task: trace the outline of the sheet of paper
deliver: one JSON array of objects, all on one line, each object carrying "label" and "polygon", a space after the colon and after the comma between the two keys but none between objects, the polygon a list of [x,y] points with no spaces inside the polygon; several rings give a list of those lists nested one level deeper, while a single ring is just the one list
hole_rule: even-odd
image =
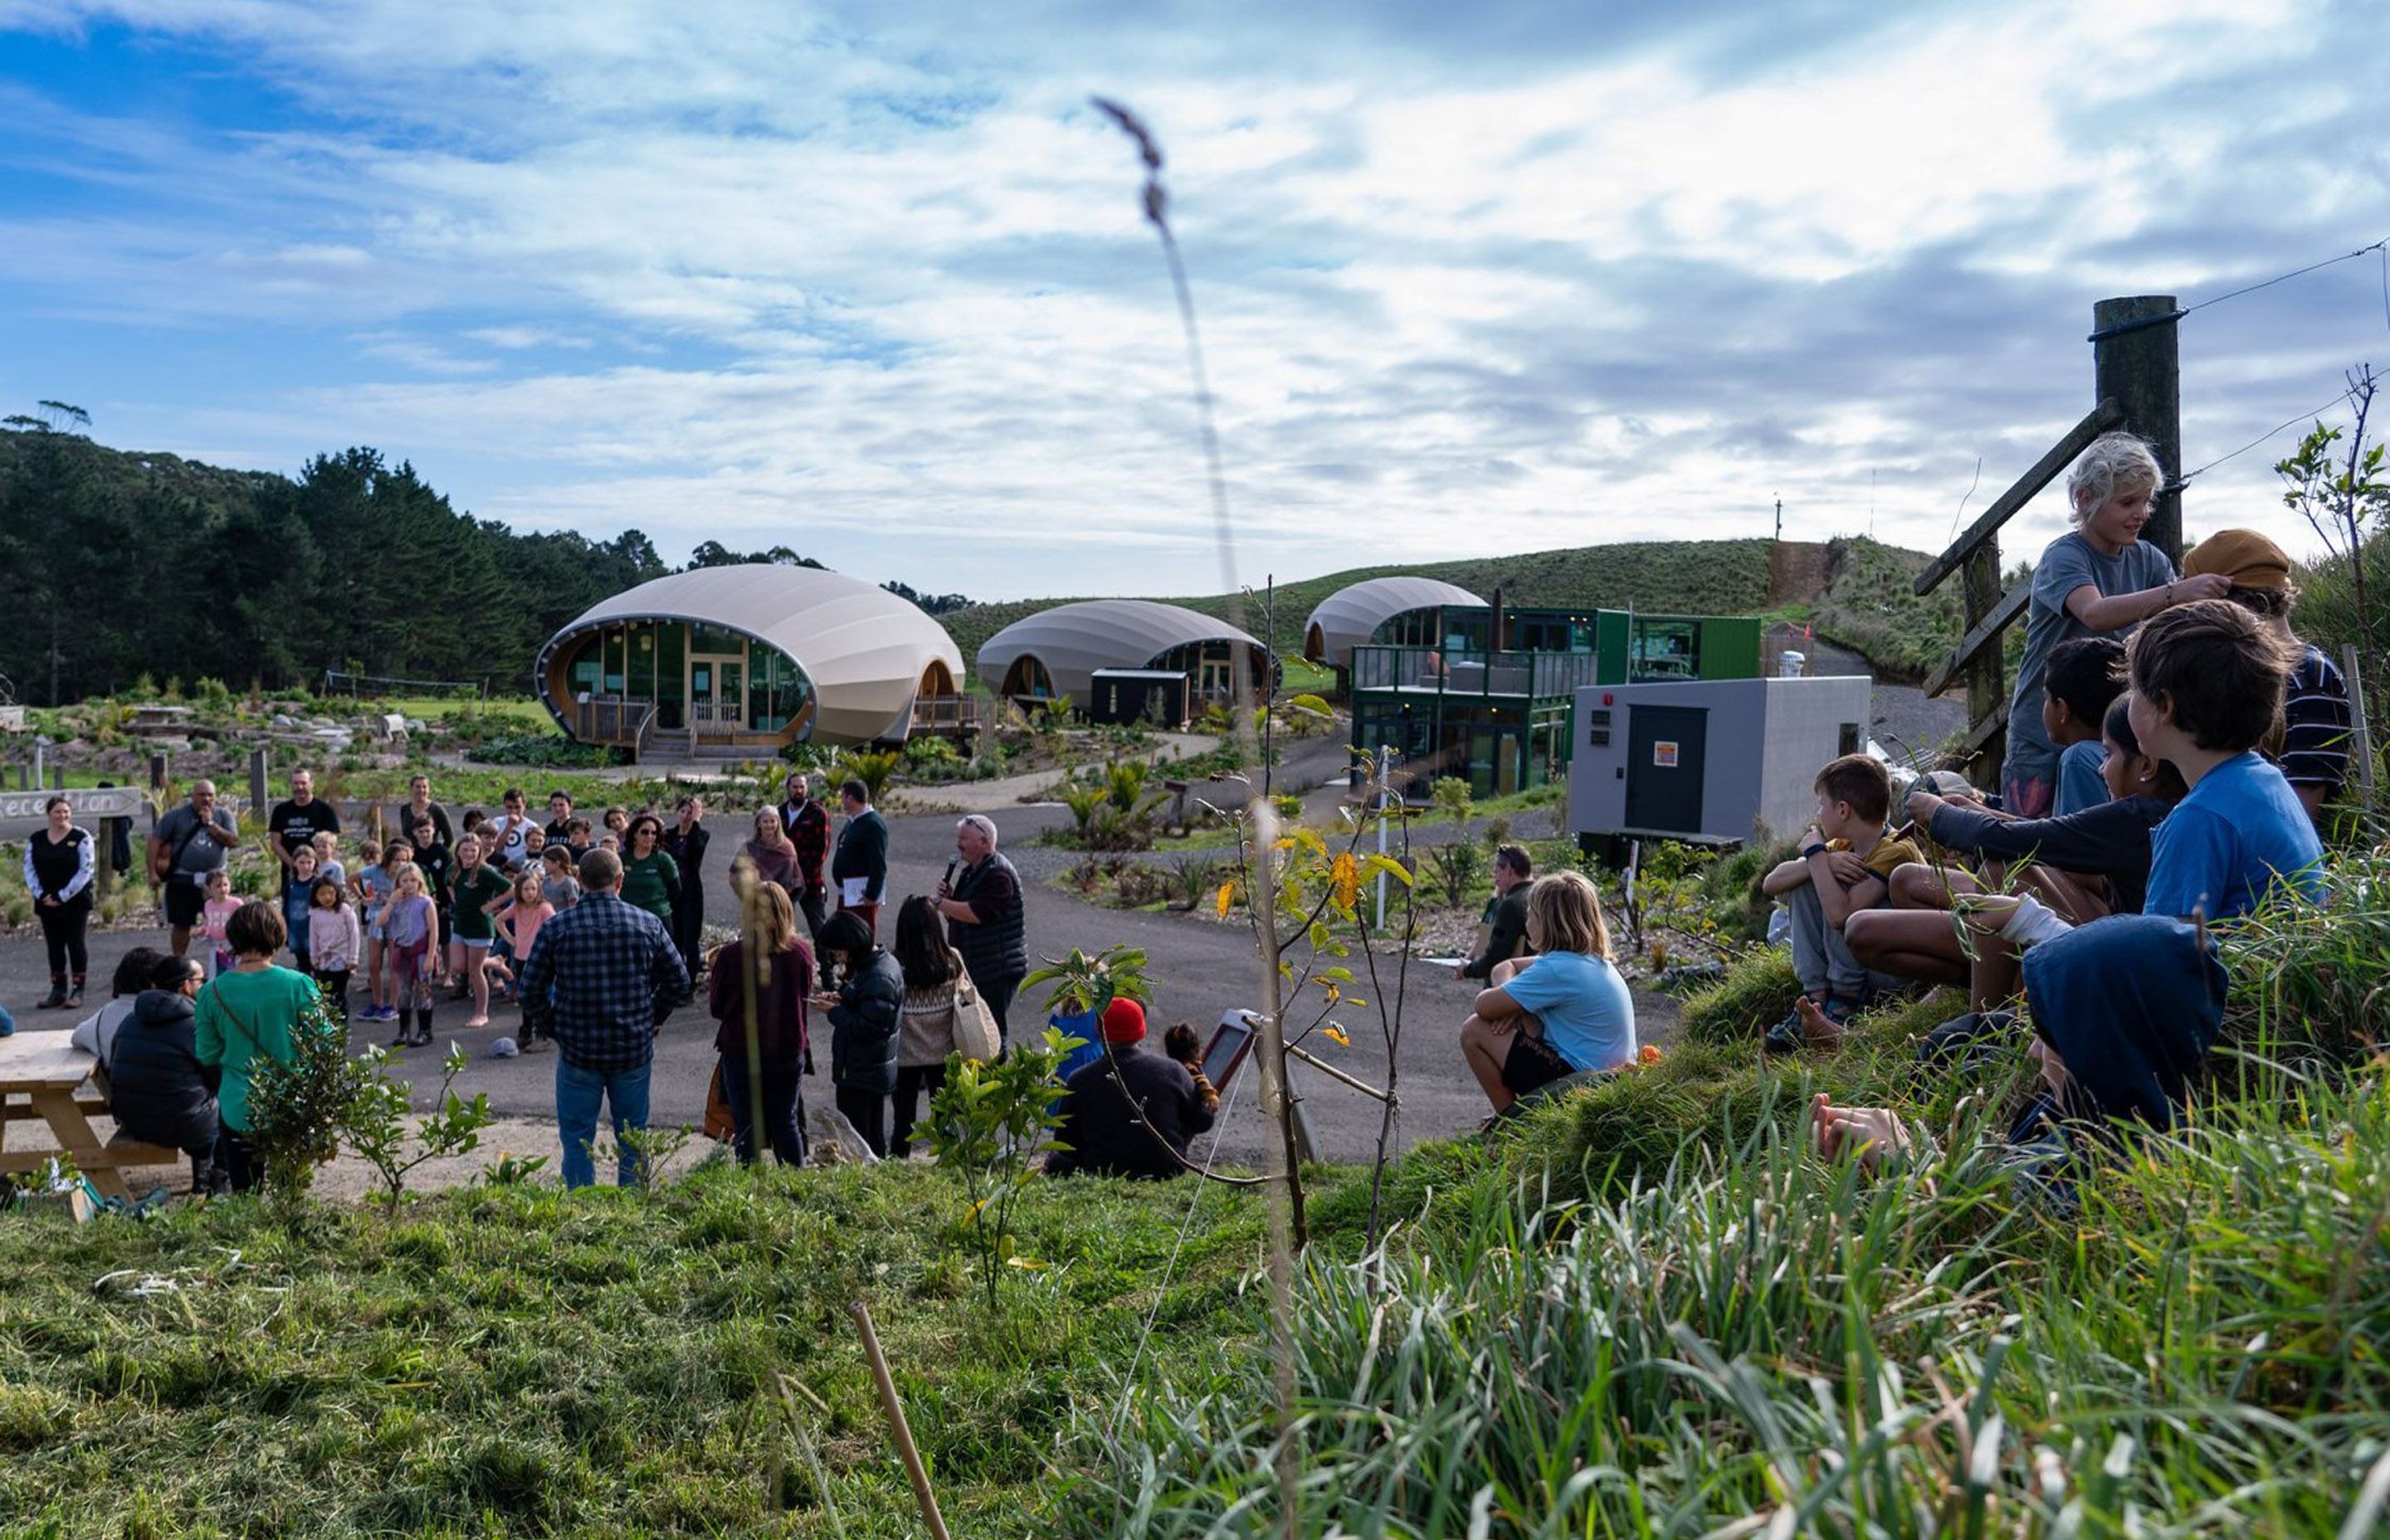
[{"label": "sheet of paper", "polygon": [[855,877],[842,879],[842,906],[849,908],[859,906],[867,902],[866,895],[868,885],[868,878]]}]

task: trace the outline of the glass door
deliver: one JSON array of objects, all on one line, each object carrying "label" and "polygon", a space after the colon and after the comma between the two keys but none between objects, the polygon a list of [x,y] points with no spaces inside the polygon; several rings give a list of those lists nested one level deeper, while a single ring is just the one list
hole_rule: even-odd
[{"label": "glass door", "polygon": [[687,661],[687,698],[689,725],[698,734],[726,736],[739,732],[744,716],[744,658],[692,655]]}]

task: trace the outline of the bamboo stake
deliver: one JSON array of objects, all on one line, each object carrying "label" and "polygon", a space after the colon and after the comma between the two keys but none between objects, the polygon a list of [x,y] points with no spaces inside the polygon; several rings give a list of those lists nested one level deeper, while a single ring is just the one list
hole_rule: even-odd
[{"label": "bamboo stake", "polygon": [[2373,810],[2376,795],[2372,745],[2366,704],[2365,683],[2358,648],[2353,645],[2344,645],[2342,661],[2352,713],[2352,746],[2359,785],[2361,804],[2369,815]]},{"label": "bamboo stake", "polygon": [[871,1368],[884,1413],[933,1540],[951,1540],[910,1431],[866,1303],[859,1299],[850,1305],[850,1313],[856,1323],[866,1356]]}]

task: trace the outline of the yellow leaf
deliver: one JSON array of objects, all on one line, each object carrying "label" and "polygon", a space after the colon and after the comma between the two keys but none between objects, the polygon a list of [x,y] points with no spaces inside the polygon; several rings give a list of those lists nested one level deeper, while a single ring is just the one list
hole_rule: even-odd
[{"label": "yellow leaf", "polygon": [[1222,882],[1215,895],[1215,906],[1217,918],[1223,920],[1227,918],[1232,903],[1234,892],[1234,882]]},{"label": "yellow leaf", "polygon": [[1014,1254],[1006,1259],[1008,1265],[1027,1270],[1042,1270],[1046,1265],[1041,1260],[1022,1254]]},{"label": "yellow leaf", "polygon": [[1361,884],[1361,864],[1351,852],[1337,853],[1331,864],[1330,876],[1337,901],[1342,907],[1349,911],[1358,901]]},{"label": "yellow leaf", "polygon": [[1350,1046],[1350,1037],[1339,1027],[1330,1022],[1322,1028],[1323,1033],[1341,1046]]}]

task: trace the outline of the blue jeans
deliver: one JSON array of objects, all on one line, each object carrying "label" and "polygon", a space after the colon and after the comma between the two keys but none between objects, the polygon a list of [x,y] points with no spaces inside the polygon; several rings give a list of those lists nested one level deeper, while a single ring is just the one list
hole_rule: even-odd
[{"label": "blue jeans", "polygon": [[556,1077],[557,1119],[563,1149],[561,1174],[566,1188],[587,1187],[595,1183],[594,1148],[601,1098],[610,1106],[619,1153],[618,1185],[627,1187],[638,1184],[640,1155],[623,1140],[625,1133],[642,1134],[648,1127],[652,1060],[626,1070],[600,1071],[579,1068],[559,1054]]}]

